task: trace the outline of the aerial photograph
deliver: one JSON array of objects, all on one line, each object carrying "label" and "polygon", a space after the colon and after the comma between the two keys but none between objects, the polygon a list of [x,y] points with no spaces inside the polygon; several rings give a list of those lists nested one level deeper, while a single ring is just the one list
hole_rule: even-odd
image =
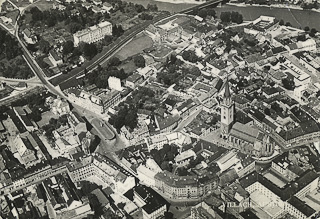
[{"label": "aerial photograph", "polygon": [[320,219],[320,0],[0,0],[0,219]]}]

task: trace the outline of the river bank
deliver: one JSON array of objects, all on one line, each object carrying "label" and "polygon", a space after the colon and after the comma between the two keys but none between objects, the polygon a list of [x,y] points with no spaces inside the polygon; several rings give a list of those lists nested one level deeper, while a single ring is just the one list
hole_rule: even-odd
[{"label": "river bank", "polygon": [[265,5],[253,4],[237,3],[226,3],[226,5],[234,6],[239,7],[245,7],[250,6],[259,7],[272,8],[289,9],[299,10],[312,11],[320,13],[320,9],[304,9],[299,6],[295,5],[276,4],[270,5]]},{"label": "river bank", "polygon": [[153,0],[157,2],[162,2],[174,4],[194,4],[192,5],[198,4],[202,4],[206,2],[207,1],[200,0],[202,1],[192,0]]},{"label": "river bank", "polygon": [[[311,10],[304,10],[301,8],[296,8],[296,6],[276,5],[271,6],[253,5],[235,4],[229,3],[213,9],[216,11],[218,18],[222,12],[229,11],[235,11],[240,13],[243,15],[243,19],[247,21],[251,21],[256,19],[262,15],[274,17],[285,22],[289,22],[293,27],[302,29],[307,26],[320,30],[319,11]],[[140,4],[146,7],[149,4],[156,4],[160,10],[168,11],[172,13],[176,13],[189,8],[198,4],[180,3],[173,3],[174,0],[162,0],[158,1],[152,0],[126,0],[124,1]],[[193,2],[196,0],[175,0],[178,1],[189,1]]]},{"label": "river bank", "polygon": [[320,15],[318,11],[310,10],[304,10],[300,8],[298,9],[294,7],[284,7],[284,5],[263,6],[259,5],[249,5],[229,3],[220,7],[216,7],[215,10],[219,18],[221,12],[230,11],[234,11],[238,12],[243,15],[243,19],[247,21],[251,21],[256,19],[262,15],[274,17],[285,22],[289,22],[293,27],[302,29],[307,26],[311,28],[315,28],[320,31],[320,26],[319,17]]}]

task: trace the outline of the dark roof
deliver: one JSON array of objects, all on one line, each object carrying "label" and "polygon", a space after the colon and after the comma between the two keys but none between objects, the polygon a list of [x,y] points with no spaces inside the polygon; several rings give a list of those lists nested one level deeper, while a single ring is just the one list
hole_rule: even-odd
[{"label": "dark roof", "polygon": [[221,88],[223,84],[223,80],[219,78],[218,82],[216,83],[215,88],[219,91]]},{"label": "dark roof", "polygon": [[126,81],[129,81],[134,83],[141,79],[142,77],[140,74],[136,73],[133,74],[126,79]]},{"label": "dark roof", "polygon": [[159,129],[162,130],[172,125],[177,122],[180,118],[179,116],[169,116],[165,118],[164,119],[159,116],[155,115],[155,117],[157,120],[159,125]]},{"label": "dark roof", "polygon": [[271,88],[264,88],[262,89],[264,93],[268,94],[266,95],[271,95],[279,92],[279,90],[273,87],[269,87]]},{"label": "dark roof", "polygon": [[185,108],[189,109],[195,105],[195,103],[192,99],[188,99],[188,100],[184,102],[178,107],[177,108],[178,111],[181,111],[185,109]]},{"label": "dark roof", "polygon": [[209,172],[207,172],[204,174],[200,176],[189,175],[187,176],[178,176],[166,170],[165,171],[157,173],[154,178],[165,183],[166,184],[171,186],[172,187],[183,188],[187,186],[188,187],[194,187],[199,185],[199,183],[204,184],[208,184],[217,180],[217,176],[216,175]]},{"label": "dark roof", "polygon": [[3,125],[2,121],[0,121],[0,131],[5,131],[5,127]]},{"label": "dark roof", "polygon": [[31,122],[27,116],[23,115],[20,116],[22,121],[23,121],[26,126],[33,126],[32,122]]},{"label": "dark roof", "polygon": [[273,54],[277,54],[285,51],[287,50],[285,48],[280,46],[281,47],[276,47],[271,49]]},{"label": "dark roof", "polygon": [[288,201],[289,205],[290,204],[301,212],[306,216],[309,217],[316,212],[316,211],[304,202],[297,198],[298,197],[292,196]]},{"label": "dark roof", "polygon": [[21,121],[12,109],[9,109],[7,112],[7,113],[12,120],[15,125],[20,133],[23,133],[27,131],[25,127]]},{"label": "dark roof", "polygon": [[238,110],[237,112],[236,110],[236,121],[242,123],[242,124],[246,124],[252,121],[252,119],[244,113],[242,111]]},{"label": "dark roof", "polygon": [[260,111],[255,109],[251,109],[250,112],[253,117],[255,117],[255,119],[256,119],[261,122],[262,122],[265,117],[265,114],[261,112]]},{"label": "dark roof", "polygon": [[139,114],[141,114],[149,116],[152,114],[152,111],[147,110],[143,109],[138,109],[137,112]]},{"label": "dark roof", "polygon": [[[146,204],[141,208],[145,211],[149,214],[150,214],[157,210],[165,205],[167,205],[166,206],[168,210],[169,204],[161,195],[160,195],[152,189],[146,186],[138,184],[138,185],[124,194],[128,199],[133,200],[134,196],[134,192],[135,193],[141,197],[144,201]],[[132,196],[133,194],[133,198]]]},{"label": "dark roof", "polygon": [[174,106],[176,103],[176,101],[170,98],[167,98],[164,102],[164,103],[173,107],[174,107]]},{"label": "dark roof", "polygon": [[30,38],[32,35],[31,31],[27,28],[23,30],[24,34],[28,37]]}]

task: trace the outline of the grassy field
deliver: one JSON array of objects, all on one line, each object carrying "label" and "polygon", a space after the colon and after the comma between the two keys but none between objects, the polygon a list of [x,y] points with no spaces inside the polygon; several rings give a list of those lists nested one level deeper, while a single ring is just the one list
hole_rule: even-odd
[{"label": "grassy field", "polygon": [[[53,1],[49,1],[49,2],[45,0],[42,0],[34,4],[36,6],[42,11],[49,10],[53,8]],[[31,6],[30,8],[32,8]]]},{"label": "grassy field", "polygon": [[130,57],[143,52],[143,50],[148,48],[152,47],[153,43],[152,39],[148,36],[144,34],[140,34],[142,35],[139,35],[130,42],[119,51],[119,52],[114,56],[119,57],[120,60],[124,60]]}]

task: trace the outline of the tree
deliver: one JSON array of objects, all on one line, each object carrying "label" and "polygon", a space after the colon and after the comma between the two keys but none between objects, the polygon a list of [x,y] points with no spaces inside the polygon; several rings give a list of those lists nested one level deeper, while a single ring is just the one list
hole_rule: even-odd
[{"label": "tree", "polygon": [[184,51],[182,54],[183,59],[190,62],[195,63],[198,61],[199,61],[199,57],[196,55],[194,51]]},{"label": "tree", "polygon": [[40,9],[36,7],[34,7],[30,9],[30,13],[32,14],[32,21],[34,22],[41,21],[43,19],[44,15]]},{"label": "tree", "polygon": [[221,21],[225,23],[229,23],[231,20],[231,16],[230,12],[221,12],[220,17]]},{"label": "tree", "polygon": [[310,31],[310,34],[308,34],[312,37],[315,37],[315,35],[317,32],[318,31],[314,28],[313,27]]},{"label": "tree", "polygon": [[280,26],[284,25],[284,20],[282,18],[279,22],[279,25],[282,25]]},{"label": "tree", "polygon": [[39,49],[45,54],[48,54],[50,49],[50,43],[47,41],[43,39],[41,39],[38,44],[39,45]]},{"label": "tree", "polygon": [[304,31],[308,32],[310,30],[309,26],[306,26],[304,29]]},{"label": "tree", "polygon": [[95,44],[91,44],[85,43],[83,47],[83,53],[86,58],[90,60],[96,55],[97,55],[98,51],[96,46]]},{"label": "tree", "polygon": [[147,10],[150,11],[154,12],[158,11],[158,8],[156,4],[148,4],[147,6]]},{"label": "tree", "polygon": [[169,212],[166,212],[164,213],[165,219],[173,219],[174,218],[173,215],[174,217],[173,213]]},{"label": "tree", "polygon": [[234,24],[235,23],[239,24],[243,22],[243,19],[241,14],[237,12],[233,11],[232,10],[230,17],[231,15],[231,20]]},{"label": "tree", "polygon": [[110,57],[109,63],[108,61],[109,66],[119,66],[121,64],[121,60],[117,57],[112,57],[111,59]]},{"label": "tree", "polygon": [[134,62],[137,67],[141,68],[145,67],[145,60],[143,56],[141,55],[136,56],[134,58]]},{"label": "tree", "polygon": [[205,9],[201,9],[200,11],[199,9],[198,16],[199,16],[203,18],[204,20],[207,16],[207,10]]},{"label": "tree", "polygon": [[208,8],[207,11],[207,16],[211,16],[215,18],[216,17],[216,13],[214,9],[212,8]]},{"label": "tree", "polygon": [[286,26],[292,26],[290,22],[286,22],[285,25]]},{"label": "tree", "polygon": [[66,41],[63,45],[63,54],[66,55],[72,53],[74,49],[74,43],[70,40]]},{"label": "tree", "polygon": [[120,37],[124,32],[124,31],[121,25],[114,25],[112,28],[112,35],[115,37]]}]

